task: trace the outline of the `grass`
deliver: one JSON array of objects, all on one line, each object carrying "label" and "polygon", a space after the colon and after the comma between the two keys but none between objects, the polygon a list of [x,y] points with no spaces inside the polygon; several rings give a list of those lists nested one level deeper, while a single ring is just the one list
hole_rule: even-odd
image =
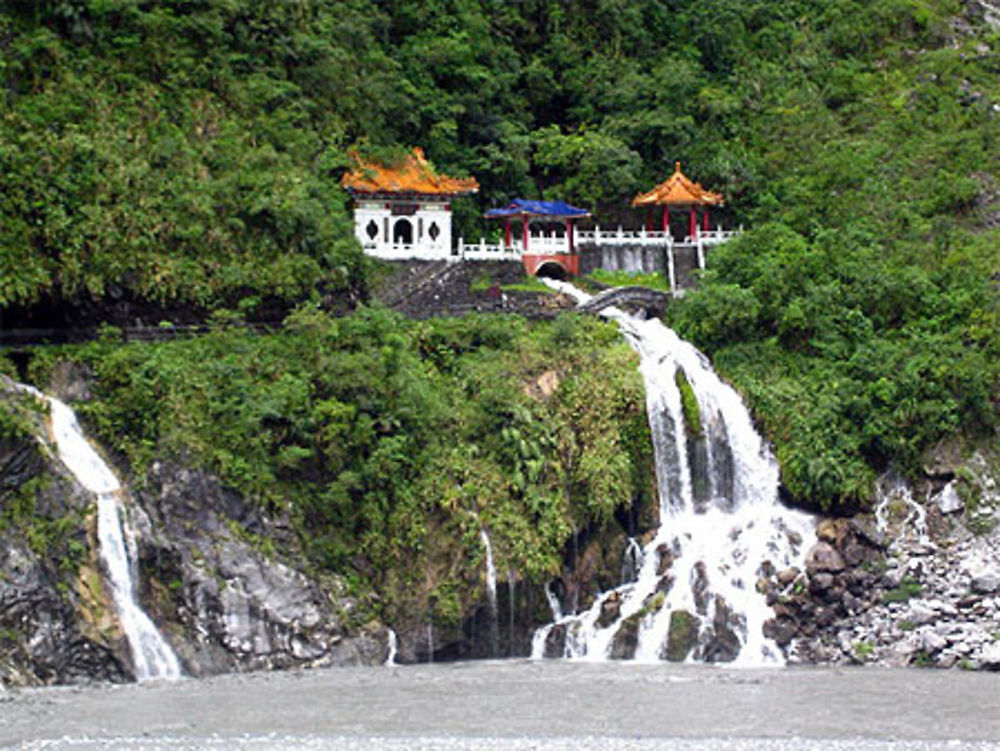
[{"label": "grass", "polygon": [[633,273],[622,271],[613,271],[598,269],[588,275],[588,278],[600,284],[614,287],[621,286],[641,286],[668,292],[670,291],[669,279],[658,273],[645,273],[637,272]]}]

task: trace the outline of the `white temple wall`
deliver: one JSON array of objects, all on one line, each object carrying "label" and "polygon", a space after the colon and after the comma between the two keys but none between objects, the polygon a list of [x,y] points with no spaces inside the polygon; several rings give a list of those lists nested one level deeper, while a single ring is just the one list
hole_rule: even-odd
[{"label": "white temple wall", "polygon": [[449,204],[445,202],[425,202],[383,200],[379,201],[357,201],[355,208],[355,233],[366,254],[386,260],[439,260],[458,259],[452,248],[452,217]]}]

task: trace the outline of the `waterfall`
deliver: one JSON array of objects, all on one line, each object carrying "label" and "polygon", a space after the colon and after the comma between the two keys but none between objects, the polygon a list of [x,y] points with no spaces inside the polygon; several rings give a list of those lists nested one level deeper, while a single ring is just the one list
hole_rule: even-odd
[{"label": "waterfall", "polygon": [[622,560],[620,578],[620,583],[624,585],[635,581],[642,564],[642,548],[638,541],[633,537],[629,537],[626,543],[626,547],[623,553]]},{"label": "waterfall", "polygon": [[398,652],[398,638],[396,633],[392,628],[388,628],[388,654],[384,664],[385,666],[390,667],[395,665]]},{"label": "waterfall", "polygon": [[888,532],[889,520],[893,505],[905,509],[906,515],[900,526],[900,537],[909,536],[910,529],[918,542],[926,546],[931,543],[927,527],[926,507],[913,499],[912,490],[901,478],[884,475],[876,481],[876,492],[877,502],[875,510],[876,528],[881,533]]},{"label": "waterfall", "polygon": [[[587,611],[560,617],[534,634],[532,657],[537,658],[553,653],[552,640],[557,626],[563,632],[561,656],[589,660],[624,658],[648,661],[665,659],[733,662],[743,665],[780,664],[783,658],[777,646],[763,636],[763,622],[774,615],[756,588],[766,562],[778,569],[802,564],[803,555],[814,535],[811,516],[784,508],[777,500],[778,467],[737,393],[716,375],[705,356],[658,320],[643,321],[610,307],[604,314],[618,323],[620,330],[640,356],[640,369],[645,383],[648,418],[654,450],[660,510],[660,528],[641,552],[636,579],[600,595]],[[698,419],[685,414],[684,380],[695,396]],[[583,302],[587,296],[569,284],[545,280],[549,284]]]},{"label": "waterfall", "polygon": [[486,577],[486,588],[490,620],[491,656],[497,658],[499,651],[499,631],[496,570],[491,542],[486,527],[480,527],[480,535],[485,551]]},{"label": "waterfall", "polygon": [[59,458],[82,486],[97,496],[99,552],[118,617],[132,654],[136,679],[140,681],[157,678],[173,679],[181,676],[178,659],[148,616],[136,601],[135,567],[130,563],[122,521],[124,514],[120,502],[123,491],[116,476],[88,442],[72,410],[58,399],[46,396],[30,386],[18,385],[20,389],[48,403],[53,437]]}]

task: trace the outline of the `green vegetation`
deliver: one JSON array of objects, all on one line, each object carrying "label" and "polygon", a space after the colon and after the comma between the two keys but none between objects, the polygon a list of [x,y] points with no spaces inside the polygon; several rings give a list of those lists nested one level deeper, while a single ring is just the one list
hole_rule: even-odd
[{"label": "green vegetation", "polygon": [[206,309],[332,298],[351,306],[364,297],[368,271],[353,237],[339,178],[352,145],[389,156],[419,144],[444,173],[476,175],[483,187],[478,197],[455,202],[457,232],[472,237],[497,231],[482,224],[481,210],[519,195],[559,198],[590,207],[599,217],[626,218],[628,198],[668,176],[676,159],[691,176],[729,199],[717,219],[755,229],[711,253],[699,291],[670,309],[673,324],[705,350],[747,398],[776,449],[788,493],[823,508],[851,507],[870,498],[873,477],[888,466],[915,472],[922,453],[948,434],[995,435],[1000,374],[1000,311],[997,292],[1000,137],[1000,35],[957,0],[721,0],[712,3],[623,0],[613,3],[326,0],[261,3],[250,1],[13,0],[0,9],[0,308],[68,302],[92,311],[121,300]]},{"label": "green vegetation", "polygon": [[680,392],[685,425],[688,436],[692,439],[696,439],[702,436],[702,427],[700,411],[695,393],[683,370],[678,369],[675,374],[675,382]]},{"label": "green vegetation", "polygon": [[889,603],[898,602],[905,602],[915,597],[919,597],[922,592],[922,586],[918,580],[906,574],[902,579],[899,585],[895,588],[888,590],[884,593],[884,601]]},{"label": "green vegetation", "polygon": [[622,271],[611,271],[603,269],[597,269],[590,273],[584,281],[590,279],[603,285],[612,287],[636,285],[660,290],[666,292],[670,292],[669,280],[659,273],[643,273],[637,272],[633,273]]},{"label": "green vegetation", "polygon": [[555,574],[573,528],[600,530],[631,504],[656,504],[641,379],[635,367],[635,355],[611,325],[589,317],[566,316],[555,322],[530,324],[518,317],[486,316],[415,322],[380,309],[362,309],[350,317],[334,318],[306,304],[290,315],[282,332],[264,336],[222,327],[202,337],[151,344],[118,345],[107,339],[63,352],[94,368],[96,400],[78,407],[101,444],[124,455],[139,476],[154,456],[212,470],[225,483],[272,512],[288,512],[314,567],[348,573],[364,592],[375,586],[386,606],[413,618],[431,608],[437,623],[453,623],[479,592],[482,564],[467,552],[479,549],[479,526],[488,526],[498,564],[536,582]]},{"label": "green vegetation", "polygon": [[865,662],[874,655],[875,647],[871,642],[863,641],[857,641],[852,645],[855,659],[860,662]]}]

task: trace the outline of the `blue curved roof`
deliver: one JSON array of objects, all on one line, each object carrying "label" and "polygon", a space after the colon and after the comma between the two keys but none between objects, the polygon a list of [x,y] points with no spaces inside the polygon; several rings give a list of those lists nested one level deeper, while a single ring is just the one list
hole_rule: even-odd
[{"label": "blue curved roof", "polygon": [[498,218],[524,215],[535,216],[546,216],[564,218],[580,218],[589,217],[590,213],[585,209],[575,207],[561,201],[547,201],[523,199],[514,199],[511,203],[501,208],[492,209],[486,212],[485,217],[490,218]]}]

